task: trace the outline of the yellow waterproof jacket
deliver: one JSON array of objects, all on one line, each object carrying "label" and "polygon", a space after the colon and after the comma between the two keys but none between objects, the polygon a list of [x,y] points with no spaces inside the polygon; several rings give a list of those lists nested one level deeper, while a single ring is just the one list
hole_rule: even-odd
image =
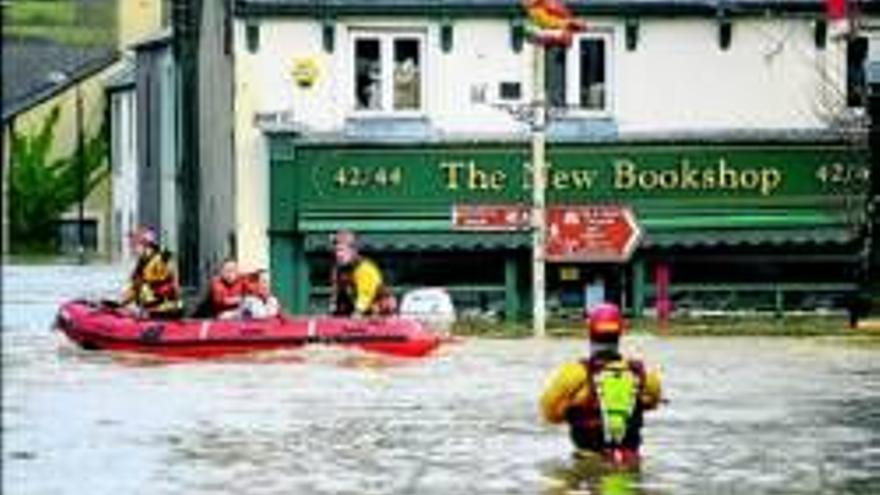
[{"label": "yellow waterproof jacket", "polygon": [[[587,369],[582,362],[567,362],[556,369],[548,381],[540,400],[540,409],[542,417],[550,423],[560,423],[566,420],[566,411],[573,406],[585,406],[591,398],[592,391]],[[645,370],[645,382],[640,399],[643,410],[655,409],[659,405],[661,398],[661,382],[659,374],[656,370]]]},{"label": "yellow waterproof jacket", "polygon": [[354,301],[355,310],[359,313],[364,314],[371,310],[378,297],[383,285],[383,277],[378,267],[372,260],[365,258],[361,258],[357,263],[352,274],[352,280],[354,287],[355,296]]},{"label": "yellow waterproof jacket", "polygon": [[163,253],[157,252],[146,258],[139,259],[136,267],[131,276],[130,282],[123,295],[123,304],[134,303],[152,313],[159,313],[178,310],[182,308],[182,303],[175,273],[171,264]]}]

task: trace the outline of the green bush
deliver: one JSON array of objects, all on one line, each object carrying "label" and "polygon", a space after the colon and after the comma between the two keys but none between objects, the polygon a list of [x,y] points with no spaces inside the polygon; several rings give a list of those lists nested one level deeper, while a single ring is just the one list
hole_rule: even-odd
[{"label": "green bush", "polygon": [[11,138],[11,146],[9,186],[9,205],[11,248],[15,253],[40,252],[51,252],[57,249],[56,225],[62,214],[80,201],[79,192],[80,174],[85,177],[84,188],[85,198],[109,173],[106,157],[108,148],[105,129],[106,121],[96,135],[84,140],[84,161],[81,172],[77,159],[77,153],[53,160],[49,158],[54,142],[56,127],[60,117],[60,108],[55,106],[35,134],[30,136],[13,131]]}]

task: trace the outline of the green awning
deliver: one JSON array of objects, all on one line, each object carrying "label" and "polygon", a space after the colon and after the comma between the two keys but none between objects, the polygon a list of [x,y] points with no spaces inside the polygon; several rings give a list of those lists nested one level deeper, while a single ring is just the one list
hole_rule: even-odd
[{"label": "green awning", "polygon": [[673,231],[647,232],[642,241],[641,247],[660,247],[664,248],[675,247],[752,246],[769,245],[777,246],[788,245],[812,245],[845,244],[855,240],[857,234],[846,228],[828,226],[817,228],[781,229],[714,229],[686,231]]},{"label": "green awning", "polygon": [[647,230],[657,231],[699,229],[768,229],[809,228],[844,225],[852,222],[854,213],[832,208],[790,208],[740,209],[730,208],[710,210],[662,210],[646,208],[635,208],[636,220]]},{"label": "green awning", "polygon": [[[366,232],[358,231],[358,242],[363,249],[373,251],[393,250],[402,251],[473,251],[526,248],[531,245],[531,236],[526,232],[455,232],[451,231],[441,232]],[[327,234],[312,233],[307,235],[305,239],[305,247],[308,252],[315,252],[329,251],[331,244]]]},{"label": "green awning", "polygon": [[[300,232],[313,233],[318,232],[328,234],[344,229],[359,233],[371,233],[375,232],[390,233],[421,233],[425,232],[440,233],[450,231],[450,219],[418,219],[396,218],[372,219],[357,218],[347,219],[327,219],[305,219],[299,221],[299,228]],[[329,239],[325,234],[325,240]]]},{"label": "green awning", "polygon": [[[849,243],[856,239],[855,233],[845,228],[826,228],[738,230],[720,230],[645,232],[640,248],[647,248],[745,246],[820,245]],[[472,251],[527,248],[531,246],[531,236],[526,232],[448,232],[358,232],[359,243],[365,250],[382,251],[386,250],[409,251]],[[309,233],[305,239],[305,249],[310,252],[329,252],[331,248],[329,233]]]},{"label": "green awning", "polygon": [[[645,233],[640,248],[659,247],[664,248],[677,247],[689,248],[693,247],[809,245],[846,244],[856,239],[855,233],[845,228],[816,228],[812,229],[715,230]],[[531,236],[525,232],[485,233],[455,232],[435,233],[367,232],[358,234],[360,245],[367,250],[430,251],[470,251],[527,248],[531,246]],[[328,233],[314,233],[306,235],[306,250],[310,252],[329,251],[331,246]]]},{"label": "green awning", "polygon": [[[643,232],[641,248],[648,248],[736,246],[846,244],[856,239],[857,234],[852,225],[856,222],[845,213],[831,209],[800,209],[736,210],[732,209],[708,211],[671,211],[641,210],[636,213]],[[331,248],[331,233],[341,229],[348,229],[357,233],[362,247],[367,250],[430,251],[473,251],[528,248],[532,243],[529,232],[468,232],[451,230],[451,220],[437,215],[415,215],[407,212],[378,214],[370,212],[360,212],[356,214],[308,215],[299,219],[299,231],[305,234],[305,249],[310,252],[328,252]]]}]

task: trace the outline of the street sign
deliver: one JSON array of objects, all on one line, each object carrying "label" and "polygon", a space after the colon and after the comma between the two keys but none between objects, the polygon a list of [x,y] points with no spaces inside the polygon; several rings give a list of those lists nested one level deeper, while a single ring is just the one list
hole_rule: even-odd
[{"label": "street sign", "polygon": [[606,262],[624,262],[628,260],[641,239],[642,232],[631,209],[623,206],[607,205],[603,206],[559,206],[550,208],[547,215],[548,231],[546,259],[550,261]]},{"label": "street sign", "polygon": [[[641,239],[642,232],[630,207],[613,205],[577,206],[548,206],[546,214],[548,229],[546,244],[546,260],[553,262],[625,262],[630,258]],[[452,211],[452,230],[477,231],[523,231],[529,229],[531,212],[526,205],[454,205]]]},{"label": "street sign", "polygon": [[452,216],[452,230],[489,231],[513,231],[524,230],[528,228],[530,215],[529,208],[524,205],[453,205]]}]

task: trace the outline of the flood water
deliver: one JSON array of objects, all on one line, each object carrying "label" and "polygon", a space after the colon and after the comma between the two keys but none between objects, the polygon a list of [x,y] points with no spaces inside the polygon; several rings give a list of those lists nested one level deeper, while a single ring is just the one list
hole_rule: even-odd
[{"label": "flood water", "polygon": [[67,297],[112,294],[125,275],[116,267],[3,267],[3,423],[2,494],[36,494],[488,494],[601,493],[612,494],[880,494],[880,341],[833,338],[679,338],[631,337],[627,347],[662,368],[668,404],[647,418],[643,464],[640,473],[621,477],[580,476],[582,466],[573,461],[565,430],[540,423],[535,402],[547,375],[558,364],[586,350],[578,340],[468,340],[447,347],[428,359],[400,361],[325,346],[231,360],[171,364],[76,350],[49,327],[58,304]]}]

